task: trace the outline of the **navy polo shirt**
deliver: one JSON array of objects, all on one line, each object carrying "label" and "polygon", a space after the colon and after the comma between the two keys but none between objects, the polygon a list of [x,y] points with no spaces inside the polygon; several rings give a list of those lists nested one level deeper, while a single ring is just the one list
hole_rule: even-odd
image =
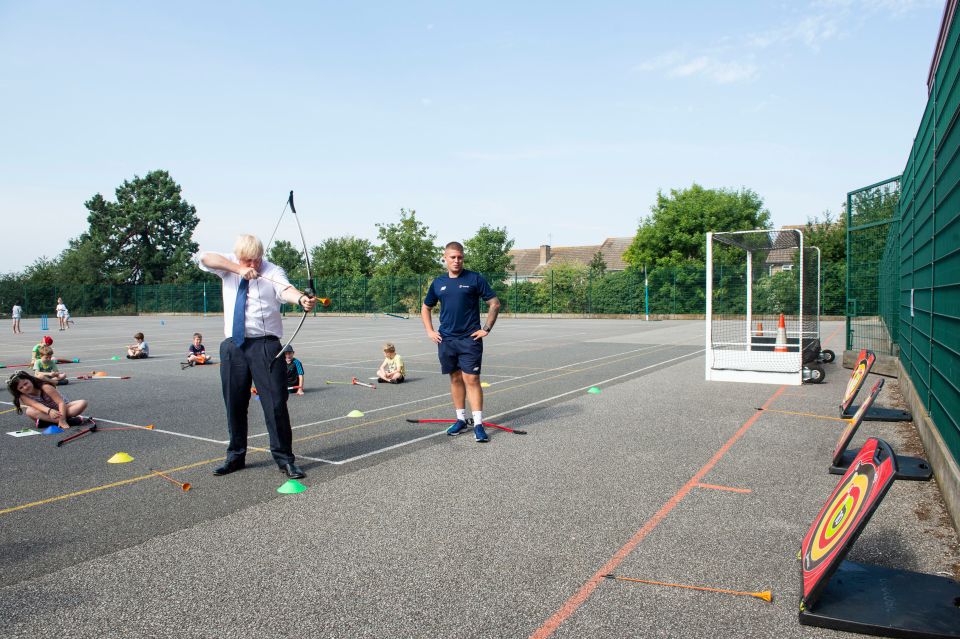
[{"label": "navy polo shirt", "polygon": [[430,286],[423,302],[426,306],[432,308],[440,301],[440,325],[438,331],[443,337],[458,338],[468,336],[481,328],[479,299],[487,301],[497,296],[482,275],[472,271],[463,270],[458,277],[453,278],[446,274],[437,277]]}]

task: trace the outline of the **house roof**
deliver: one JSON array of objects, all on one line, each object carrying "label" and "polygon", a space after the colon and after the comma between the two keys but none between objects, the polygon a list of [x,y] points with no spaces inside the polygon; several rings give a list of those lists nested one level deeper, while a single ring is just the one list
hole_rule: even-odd
[{"label": "house roof", "polygon": [[559,264],[588,265],[598,251],[602,254],[608,270],[625,270],[628,266],[623,260],[623,254],[634,240],[633,236],[607,238],[599,245],[572,246],[566,247],[547,247],[549,251],[549,258],[546,263],[541,264],[541,247],[510,250],[509,254],[513,259],[514,269],[517,274],[523,276],[533,276],[540,275],[551,267]]}]

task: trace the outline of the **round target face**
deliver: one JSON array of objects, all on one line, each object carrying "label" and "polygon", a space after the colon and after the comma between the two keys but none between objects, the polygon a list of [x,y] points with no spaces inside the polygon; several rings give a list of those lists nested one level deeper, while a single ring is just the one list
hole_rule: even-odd
[{"label": "round target face", "polygon": [[843,401],[844,406],[848,406],[859,387],[866,373],[866,360],[862,357],[852,374],[847,386]]},{"label": "round target face", "polygon": [[809,571],[815,570],[824,558],[831,555],[857,518],[873,483],[875,474],[873,465],[862,464],[856,473],[850,475],[827,506],[815,530],[805,563],[805,568]]},{"label": "round target face", "polygon": [[801,547],[803,586],[803,601],[806,606],[813,606],[825,586],[883,497],[896,476],[897,468],[894,455],[888,444],[876,438],[868,438],[855,459],[808,530]]}]

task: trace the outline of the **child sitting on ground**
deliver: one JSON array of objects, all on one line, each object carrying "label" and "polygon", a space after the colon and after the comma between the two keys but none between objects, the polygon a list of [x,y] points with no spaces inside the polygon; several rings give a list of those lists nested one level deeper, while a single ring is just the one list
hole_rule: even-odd
[{"label": "child sitting on ground", "polygon": [[388,342],[383,345],[383,350],[385,357],[377,372],[378,381],[382,383],[387,383],[398,384],[403,382],[405,377],[405,366],[403,360],[396,352],[394,344]]},{"label": "child sitting on ground", "polygon": [[193,341],[188,350],[187,362],[183,363],[183,367],[206,364],[208,360],[205,352],[205,348],[202,342],[202,335],[199,333],[194,333],[193,337]]},{"label": "child sitting on ground", "polygon": [[40,343],[34,346],[32,353],[31,360],[31,367],[39,358],[39,349],[44,346],[52,346],[54,340],[49,336],[44,336]]},{"label": "child sitting on ground", "polygon": [[134,339],[138,342],[127,347],[127,359],[138,359],[147,358],[149,355],[149,346],[144,340],[144,336],[142,332],[139,332],[134,335]]},{"label": "child sitting on ground", "polygon": [[304,373],[302,363],[294,356],[295,352],[292,346],[288,344],[283,351],[287,366],[287,386],[288,393],[294,392],[298,395],[304,395]]},{"label": "child sitting on ground", "polygon": [[38,350],[39,359],[34,362],[34,374],[36,378],[50,383],[54,385],[65,385],[69,383],[66,374],[59,371],[56,361],[53,356],[54,354],[52,347],[44,344]]},{"label": "child sitting on ground", "polygon": [[13,398],[13,403],[18,414],[25,414],[34,421],[37,428],[43,428],[54,424],[64,429],[86,423],[92,423],[92,419],[82,417],[81,413],[87,408],[87,400],[68,401],[52,384],[36,378],[25,371],[19,371],[8,378],[7,387]]}]

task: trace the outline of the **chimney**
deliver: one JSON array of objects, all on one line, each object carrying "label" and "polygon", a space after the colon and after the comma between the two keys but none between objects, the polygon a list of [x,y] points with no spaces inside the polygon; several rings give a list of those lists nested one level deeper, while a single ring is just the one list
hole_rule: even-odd
[{"label": "chimney", "polygon": [[539,265],[542,266],[547,264],[550,259],[551,255],[551,248],[549,244],[545,244],[540,246],[540,258]]}]

